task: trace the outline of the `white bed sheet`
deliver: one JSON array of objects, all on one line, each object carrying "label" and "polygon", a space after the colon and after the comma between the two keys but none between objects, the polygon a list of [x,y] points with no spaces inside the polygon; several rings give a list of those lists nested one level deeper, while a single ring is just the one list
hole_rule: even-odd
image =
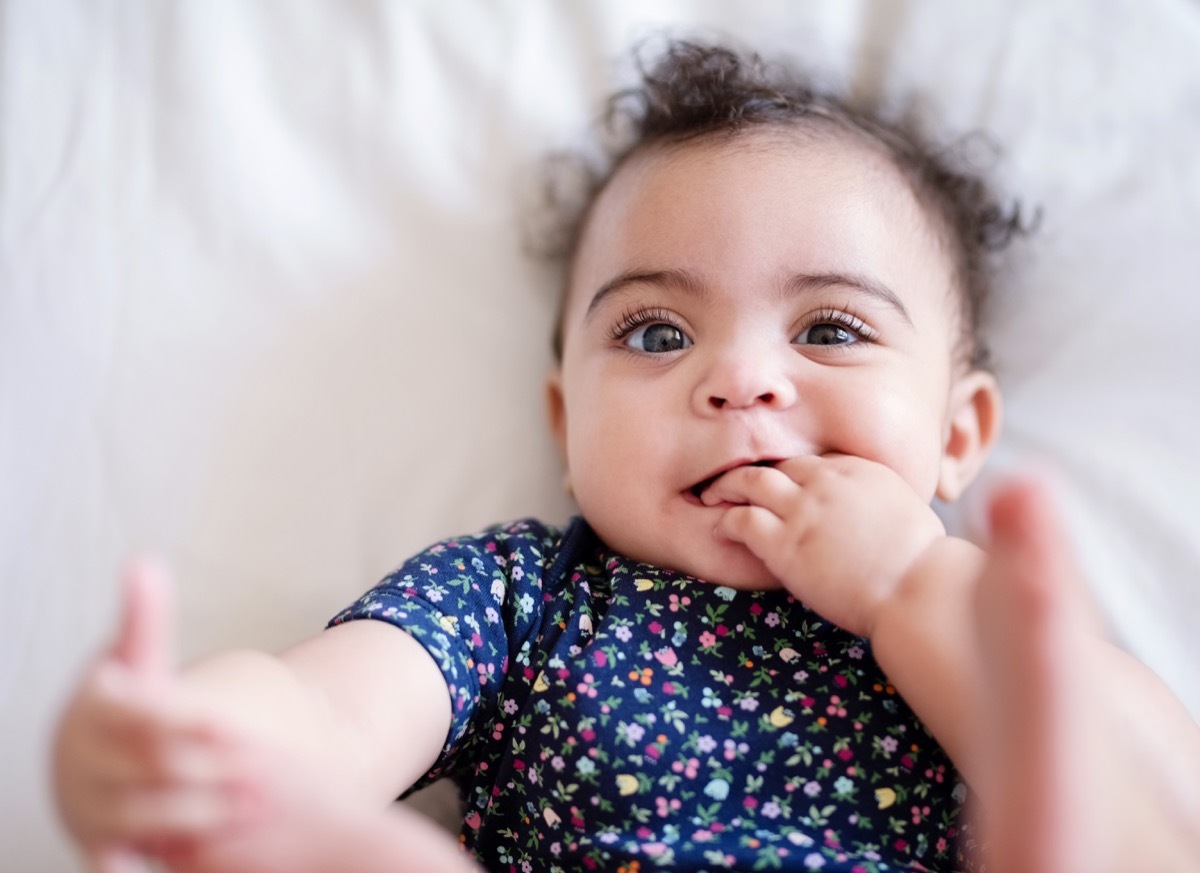
[{"label": "white bed sheet", "polygon": [[[1054,470],[1091,582],[1122,640],[1200,710],[1200,467],[1193,454],[1200,437],[1200,292],[1200,6],[1187,0],[1015,2],[553,2],[85,2],[10,0],[0,8],[0,578],[7,614],[0,640],[0,838],[5,870],[73,870],[50,806],[46,761],[51,721],[84,658],[105,640],[116,612],[116,568],[131,549],[154,549],[179,573],[184,657],[234,645],[279,648],[307,634],[410,552],[439,537],[526,513],[562,519],[569,510],[540,410],[553,296],[546,274],[519,255],[516,203],[527,166],[544,149],[575,141],[622,70],[626,46],[662,26],[733,33],[771,52],[787,48],[833,81],[898,96],[917,90],[950,132],[985,127],[1008,149],[999,172],[1011,191],[1044,208],[1043,229],[1015,265],[997,308],[995,342],[1008,402],[1006,434],[992,474],[1036,463]],[[956,527],[969,528],[983,491],[947,513]]]}]

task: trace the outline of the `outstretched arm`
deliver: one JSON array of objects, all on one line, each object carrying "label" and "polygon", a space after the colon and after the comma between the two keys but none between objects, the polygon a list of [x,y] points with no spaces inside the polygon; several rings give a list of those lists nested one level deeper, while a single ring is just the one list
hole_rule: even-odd
[{"label": "outstretched arm", "polygon": [[1097,640],[1087,596],[1061,524],[1038,489],[1029,482],[1014,482],[996,491],[990,509],[992,553],[979,584],[974,625],[978,633],[984,680],[988,686],[986,742],[994,789],[984,820],[996,873],[1115,873],[1132,870],[1184,873],[1195,870],[1200,853],[1200,728],[1158,679],[1129,656]]},{"label": "outstretched arm", "polygon": [[[303,772],[319,783],[323,797],[378,812],[432,763],[449,729],[450,709],[444,680],[428,653],[407,634],[379,622],[354,622],[330,630],[277,657],[251,651],[222,654],[179,674],[173,668],[170,587],[162,570],[147,562],[134,562],[126,573],[123,618],[115,643],[91,665],[61,718],[55,746],[55,789],[64,823],[98,868],[120,869],[123,857],[140,854],[170,857],[235,833],[248,833],[273,811],[296,808],[279,805],[283,786]],[[300,790],[296,797],[319,797]]]}]

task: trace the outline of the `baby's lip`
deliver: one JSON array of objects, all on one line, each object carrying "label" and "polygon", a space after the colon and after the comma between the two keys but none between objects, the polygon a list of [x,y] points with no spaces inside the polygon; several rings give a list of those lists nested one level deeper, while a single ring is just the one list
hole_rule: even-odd
[{"label": "baby's lip", "polygon": [[762,459],[740,460],[722,467],[685,490],[685,495],[689,495],[697,502],[701,502],[703,493],[717,480],[722,476],[735,469],[746,466],[774,466],[780,462],[781,458],[760,458]]}]

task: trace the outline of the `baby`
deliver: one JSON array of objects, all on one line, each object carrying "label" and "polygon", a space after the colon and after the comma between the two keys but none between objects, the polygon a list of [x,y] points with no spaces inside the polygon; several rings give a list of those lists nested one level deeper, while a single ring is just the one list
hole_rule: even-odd
[{"label": "baby", "polygon": [[[721,48],[679,43],[611,106],[630,129],[573,227],[547,405],[581,516],[562,529],[530,519],[443,542],[414,557],[334,620],[326,632],[276,657],[250,652],[223,654],[176,676],[165,668],[161,595],[148,570],[136,570],[119,645],[90,672],[63,718],[57,750],[58,797],[70,831],[100,864],[115,870],[128,853],[155,856],[182,870],[453,869],[470,866],[453,845],[409,820],[391,821],[371,812],[413,787],[449,776],[463,795],[462,845],[488,870],[788,869],[873,870],[969,868],[976,838],[962,811],[968,784],[986,809],[998,809],[1006,846],[1022,826],[1013,780],[992,753],[1041,749],[1052,728],[1022,738],[1017,721],[993,708],[989,686],[1038,673],[1005,670],[992,623],[977,618],[977,599],[1018,570],[984,572],[986,555],[947,533],[929,503],[957,498],[976,476],[999,432],[1001,399],[978,334],[990,247],[1019,228],[976,180],[951,169],[911,134],[810,90],[789,73]],[[1194,740],[1194,724],[1144,671],[1089,632],[1080,664],[1100,663],[1115,696],[1153,702],[1137,741]]]}]

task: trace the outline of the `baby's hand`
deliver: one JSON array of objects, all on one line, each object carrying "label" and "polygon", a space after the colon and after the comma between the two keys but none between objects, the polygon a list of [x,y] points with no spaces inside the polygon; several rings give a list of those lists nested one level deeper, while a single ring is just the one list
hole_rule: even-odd
[{"label": "baby's hand", "polygon": [[172,674],[170,592],[163,574],[147,562],[136,562],[128,569],[122,623],[114,645],[91,665],[60,720],[54,750],[55,792],[63,821],[97,869],[113,869],[112,859],[127,853],[165,855],[201,836],[234,824],[250,810],[249,777],[257,768],[242,741],[189,701]]},{"label": "baby's hand", "polygon": [[745,545],[792,594],[825,618],[852,633],[870,637],[879,609],[894,595],[906,573],[931,544],[946,535],[936,514],[897,473],[882,464],[847,455],[796,457],[770,467],[746,466],[728,472],[707,489],[701,498],[706,505],[734,504],[719,521],[716,534]]}]

